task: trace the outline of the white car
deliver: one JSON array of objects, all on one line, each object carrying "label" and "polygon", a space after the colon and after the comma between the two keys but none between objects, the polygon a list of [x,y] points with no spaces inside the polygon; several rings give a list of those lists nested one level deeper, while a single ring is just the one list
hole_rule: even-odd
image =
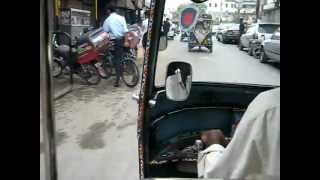
[{"label": "white car", "polygon": [[250,43],[254,40],[258,40],[261,41],[265,40],[270,39],[272,35],[280,26],[280,24],[276,23],[258,23],[253,25],[248,28],[247,32],[240,37],[239,49],[242,50],[244,49],[242,48],[246,48],[250,49],[252,44]]},{"label": "white car", "polygon": [[175,32],[173,27],[171,27],[169,31],[167,37],[168,35],[168,39],[174,40]]},{"label": "white car", "polygon": [[216,35],[217,32],[223,29],[218,25],[216,25],[212,27],[212,34],[215,35]]},{"label": "white car", "polygon": [[280,27],[272,36],[271,38],[263,41],[261,45],[261,49],[260,62],[264,63],[267,62],[275,62],[280,63]]}]

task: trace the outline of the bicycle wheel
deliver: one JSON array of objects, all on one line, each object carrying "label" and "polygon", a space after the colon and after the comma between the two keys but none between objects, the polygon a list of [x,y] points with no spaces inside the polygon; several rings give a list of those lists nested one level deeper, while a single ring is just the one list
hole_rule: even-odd
[{"label": "bicycle wheel", "polygon": [[63,70],[63,68],[62,64],[58,61],[54,59],[52,65],[52,73],[53,77],[57,78],[58,77],[62,74]]},{"label": "bicycle wheel", "polygon": [[94,65],[91,64],[86,66],[88,75],[87,77],[84,77],[85,81],[89,84],[87,85],[95,85],[99,84],[99,83],[101,79],[99,74],[98,71]]},{"label": "bicycle wheel", "polygon": [[103,57],[106,59],[103,59],[102,65],[102,69],[103,68],[105,72],[105,76],[101,76],[101,78],[105,79],[105,80],[110,78],[112,75],[112,70],[113,68],[111,63],[109,57]]},{"label": "bicycle wheel", "polygon": [[140,78],[139,74],[139,70],[138,67],[134,61],[129,59],[126,59],[121,62],[121,71],[122,69],[121,77],[124,83],[129,87],[135,87],[138,83]]}]

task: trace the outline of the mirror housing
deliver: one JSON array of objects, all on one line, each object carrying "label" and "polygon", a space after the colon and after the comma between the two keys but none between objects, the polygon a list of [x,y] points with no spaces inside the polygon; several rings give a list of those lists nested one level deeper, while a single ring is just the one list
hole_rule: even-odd
[{"label": "mirror housing", "polygon": [[161,32],[160,38],[159,41],[159,51],[163,51],[166,50],[166,49],[168,45],[167,38],[165,34]]},{"label": "mirror housing", "polygon": [[166,95],[167,99],[174,101],[185,101],[188,97],[190,93],[192,82],[192,67],[190,63],[184,62],[174,61],[176,62],[172,62],[168,65],[166,77],[166,86],[165,84],[166,91]]},{"label": "mirror housing", "polygon": [[202,3],[208,1],[206,0],[192,0],[192,2],[197,3]]}]

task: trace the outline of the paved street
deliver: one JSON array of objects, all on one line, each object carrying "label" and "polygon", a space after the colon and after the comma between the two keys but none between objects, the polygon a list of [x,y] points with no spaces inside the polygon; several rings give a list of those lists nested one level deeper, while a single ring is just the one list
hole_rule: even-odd
[{"label": "paved street", "polygon": [[223,44],[217,41],[213,37],[213,52],[209,54],[208,52],[199,52],[196,47],[194,52],[188,52],[187,42],[180,42],[179,37],[175,37],[175,40],[169,40],[168,48],[164,51],[160,52],[158,59],[156,77],[156,85],[160,86],[165,84],[165,72],[167,64],[171,61],[185,61],[191,63],[193,68],[193,81],[229,82],[233,82],[255,84],[280,85],[280,70],[269,64],[261,64],[258,59],[248,56],[247,52],[238,50],[237,45],[229,44]]},{"label": "paved street", "polygon": [[[113,79],[105,81],[103,79],[98,86],[85,86],[75,85],[73,92],[68,94],[55,102],[58,155],[58,166],[59,180],[120,180],[127,179],[134,180],[138,179],[138,157],[136,132],[137,108],[137,103],[131,99],[132,94],[138,92],[140,87],[132,88],[127,88],[124,84],[118,89],[113,87]],[[236,45],[224,44],[214,41],[213,50],[212,54],[204,52],[194,52],[192,53],[187,51],[187,43],[181,43],[177,36],[175,41],[169,41],[169,46],[167,50],[162,52],[159,58],[157,68],[157,85],[164,85],[165,69],[169,61],[177,60],[190,62],[193,67],[193,75],[194,81],[203,81],[208,80],[222,82],[233,82],[280,85],[280,69],[272,65],[266,64],[261,64],[258,60],[248,56],[246,52],[237,50]],[[40,180],[44,180],[44,167],[43,160],[40,159]],[[43,158],[43,146],[41,136],[40,139],[40,158]]]},{"label": "paved street", "polygon": [[[137,92],[139,87],[133,89],[122,86],[122,88],[116,89],[112,86],[113,80],[104,81],[96,87],[76,86],[73,92],[56,101],[55,105],[58,154],[58,167],[59,179],[64,180],[89,180],[112,179],[138,179],[138,159],[136,132],[137,104],[131,98],[132,93]],[[44,163],[40,163],[40,179],[44,180],[43,167]],[[43,159],[43,146],[41,136],[40,139],[40,158]]]}]

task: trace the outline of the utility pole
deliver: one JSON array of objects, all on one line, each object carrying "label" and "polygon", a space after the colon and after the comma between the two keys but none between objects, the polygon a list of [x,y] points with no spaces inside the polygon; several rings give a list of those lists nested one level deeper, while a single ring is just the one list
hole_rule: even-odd
[{"label": "utility pole", "polygon": [[256,3],[256,20],[255,20],[257,24],[259,17],[260,19],[260,0],[257,0]]}]

